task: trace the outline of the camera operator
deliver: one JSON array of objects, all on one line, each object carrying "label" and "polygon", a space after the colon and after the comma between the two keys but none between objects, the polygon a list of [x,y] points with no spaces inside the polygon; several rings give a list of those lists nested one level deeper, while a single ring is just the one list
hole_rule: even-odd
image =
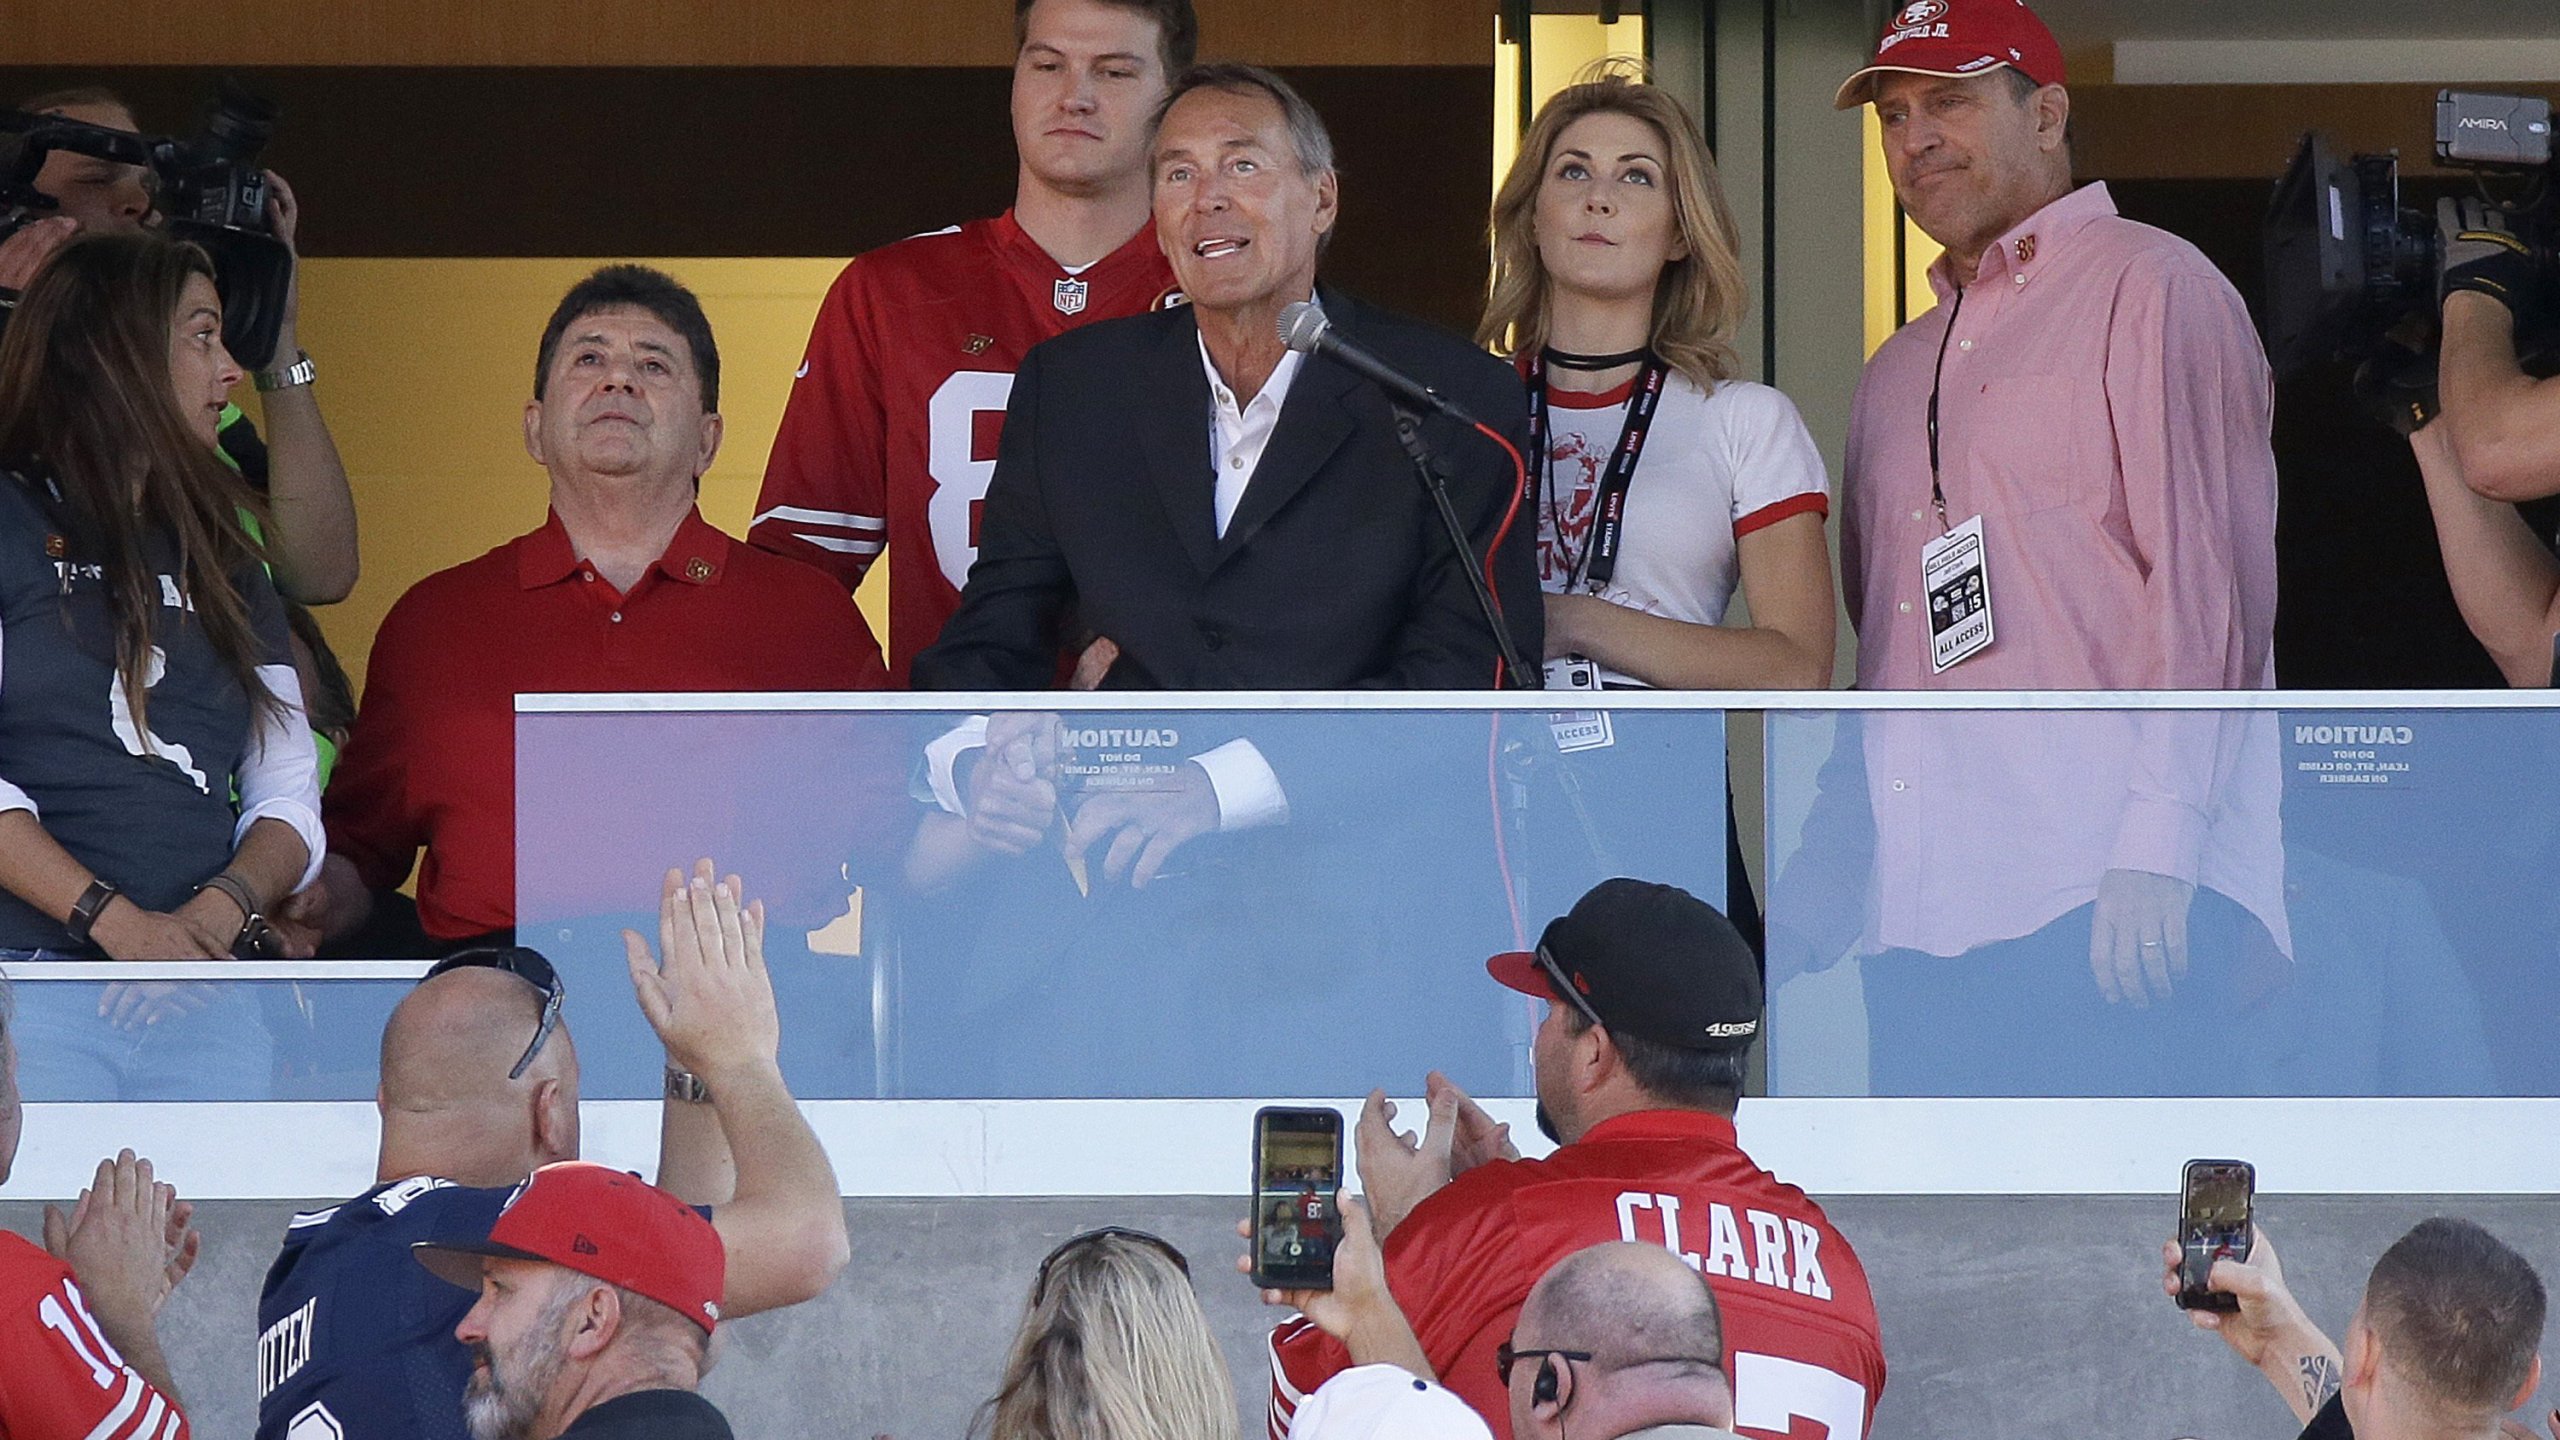
[{"label": "camera operator", "polygon": [[[2377,1260],[2347,1331],[2344,1353],[2310,1320],[2287,1286],[2273,1244],[2258,1228],[2249,1259],[2219,1258],[2206,1281],[2210,1289],[2237,1297],[2235,1312],[2188,1311],[2197,1328],[2213,1331],[2275,1386],[2305,1428],[2301,1440],[2532,1440],[2532,1433],[2504,1418],[2533,1394],[2542,1375],[2538,1349],[2545,1315],[2545,1290],[2528,1261],[2469,1221],[2439,1217],[2420,1222]],[[2164,1287],[2174,1297],[2180,1290],[2178,1246],[2163,1245]],[[2560,1411],[2550,1415],[2552,1433],[2560,1437]]]},{"label": "camera operator", "polygon": [[2409,434],[2434,519],[2447,578],[2466,625],[2515,688],[2546,686],[2554,679],[2554,635],[2560,632],[2560,561],[2551,538],[2537,534],[2513,503],[2560,493],[2560,382],[2533,379],[2520,368],[2517,341],[2518,318],[2545,301],[2543,273],[2534,255],[2477,202],[2440,201],[2443,308],[2435,408],[2419,400],[2404,417],[2419,427]]},{"label": "camera operator", "polygon": [[[266,494],[271,512],[261,537],[277,590],[287,599],[305,604],[331,604],[348,596],[358,578],[357,522],[348,478],[311,386],[315,372],[297,345],[299,289],[298,254],[269,368],[253,372],[269,432],[264,438],[236,406],[225,406],[220,433],[221,450],[249,483]],[[132,230],[159,223],[153,211],[153,177],[142,167],[56,149],[47,155],[34,187],[57,203],[60,212],[25,227],[0,245],[0,286],[21,290],[58,248],[77,232]],[[129,105],[105,88],[83,88],[42,94],[20,104],[24,110],[131,133],[141,130]],[[300,213],[295,195],[283,178],[269,171],[267,217],[277,239],[292,249]]]},{"label": "camera operator", "polygon": [[2513,687],[2546,686],[2554,681],[2554,637],[2560,633],[2560,556],[2513,505],[2480,492],[2460,455],[2457,425],[2449,412],[2411,434],[2411,443],[2424,483],[2448,580],[2465,623]]},{"label": "camera operator", "polygon": [[2442,334],[2438,381],[2444,413],[2464,480],[2481,497],[2513,503],[2560,493],[2560,378],[2538,379],[2526,374],[2519,359],[2519,323],[2553,301],[2547,270],[2531,246],[2506,229],[2497,212],[2476,201],[2440,201],[2437,218],[2442,239]]}]

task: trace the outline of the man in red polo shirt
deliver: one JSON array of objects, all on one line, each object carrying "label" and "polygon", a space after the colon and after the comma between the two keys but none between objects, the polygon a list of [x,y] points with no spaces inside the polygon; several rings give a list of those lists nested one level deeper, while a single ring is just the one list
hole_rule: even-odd
[{"label": "man in red polo shirt", "polygon": [[[1616,878],[1598,886],[1543,932],[1536,952],[1495,956],[1488,969],[1506,985],[1550,1002],[1533,1044],[1540,1126],[1562,1146],[1545,1160],[1522,1160],[1480,1108],[1435,1074],[1430,1128],[1417,1146],[1391,1131],[1384,1095],[1372,1095],[1358,1127],[1360,1168],[1393,1288],[1440,1380],[1510,1440],[1510,1402],[1497,1358],[1537,1280],[1563,1258],[1600,1243],[1632,1241],[1664,1246],[1706,1279],[1722,1312],[1737,1432],[1759,1440],[1809,1433],[1863,1440],[1886,1376],[1877,1315],[1860,1260],[1811,1199],[1760,1169],[1737,1146],[1732,1120],[1763,1005],[1756,960],[1730,922],[1702,901],[1672,886]],[[1344,1347],[1300,1317],[1273,1332],[1272,1437],[1285,1438],[1297,1402],[1350,1362]]]},{"label": "man in red polo shirt", "polygon": [[377,632],[359,717],[325,800],[330,851],[319,883],[289,904],[285,914],[332,937],[353,931],[370,910],[372,893],[399,886],[424,848],[416,900],[425,933],[446,947],[511,929],[516,920],[514,697],[536,692],[825,691],[878,688],[887,680],[876,642],[845,589],[820,571],[742,544],[706,523],[695,507],[699,484],[722,440],[716,344],[696,297],[668,275],[620,264],[600,270],[569,291],[546,326],[524,421],[527,452],[550,473],[550,514],[541,528],[412,586]]}]

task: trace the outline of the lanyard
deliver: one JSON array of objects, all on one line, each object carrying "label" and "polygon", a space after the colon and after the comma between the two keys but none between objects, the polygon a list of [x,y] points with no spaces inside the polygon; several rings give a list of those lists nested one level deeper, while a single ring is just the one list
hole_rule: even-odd
[{"label": "lanyard", "polygon": [[[1625,500],[1669,371],[1661,358],[1648,353],[1633,389],[1617,445],[1602,479],[1595,503],[1592,533],[1580,557],[1568,568],[1567,591],[1583,586],[1596,593],[1612,579],[1622,542]],[[1544,355],[1532,355],[1526,371],[1531,442],[1540,459],[1540,482],[1561,546],[1563,527],[1555,506]]]},{"label": "lanyard", "polygon": [[1932,499],[1943,534],[1953,534],[1940,477],[1940,397],[1946,353],[1961,313],[1966,290],[1958,289],[1936,359],[1927,411],[1928,456],[1932,482]]}]

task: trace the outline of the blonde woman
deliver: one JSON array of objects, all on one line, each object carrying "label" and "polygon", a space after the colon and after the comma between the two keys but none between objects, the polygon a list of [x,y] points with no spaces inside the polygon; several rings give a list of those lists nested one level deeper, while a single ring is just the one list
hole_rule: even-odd
[{"label": "blonde woman", "polygon": [[970,1432],[975,1440],[1238,1440],[1238,1406],[1229,1374],[1191,1286],[1186,1260],[1171,1244],[1145,1232],[1109,1227],[1071,1237],[1043,1261],[1010,1351],[1001,1388],[981,1409]]},{"label": "blonde woman", "polygon": [[[1790,689],[1828,686],[1834,655],[1834,597],[1823,525],[1829,503],[1825,467],[1793,404],[1773,389],[1741,379],[1733,341],[1748,308],[1731,218],[1710,153],[1686,110],[1663,89],[1605,69],[1557,94],[1537,115],[1493,206],[1494,279],[1478,342],[1515,354],[1529,384],[1550,688]],[[1737,587],[1748,598],[1749,628],[1721,625]]]}]

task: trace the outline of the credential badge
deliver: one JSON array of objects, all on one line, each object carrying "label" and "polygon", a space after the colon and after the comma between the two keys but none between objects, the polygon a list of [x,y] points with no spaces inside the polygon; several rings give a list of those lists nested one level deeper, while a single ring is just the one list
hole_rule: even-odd
[{"label": "credential badge", "polygon": [[1053,304],[1061,314],[1072,316],[1080,313],[1086,308],[1089,292],[1089,284],[1079,278],[1070,277],[1053,281]]}]

